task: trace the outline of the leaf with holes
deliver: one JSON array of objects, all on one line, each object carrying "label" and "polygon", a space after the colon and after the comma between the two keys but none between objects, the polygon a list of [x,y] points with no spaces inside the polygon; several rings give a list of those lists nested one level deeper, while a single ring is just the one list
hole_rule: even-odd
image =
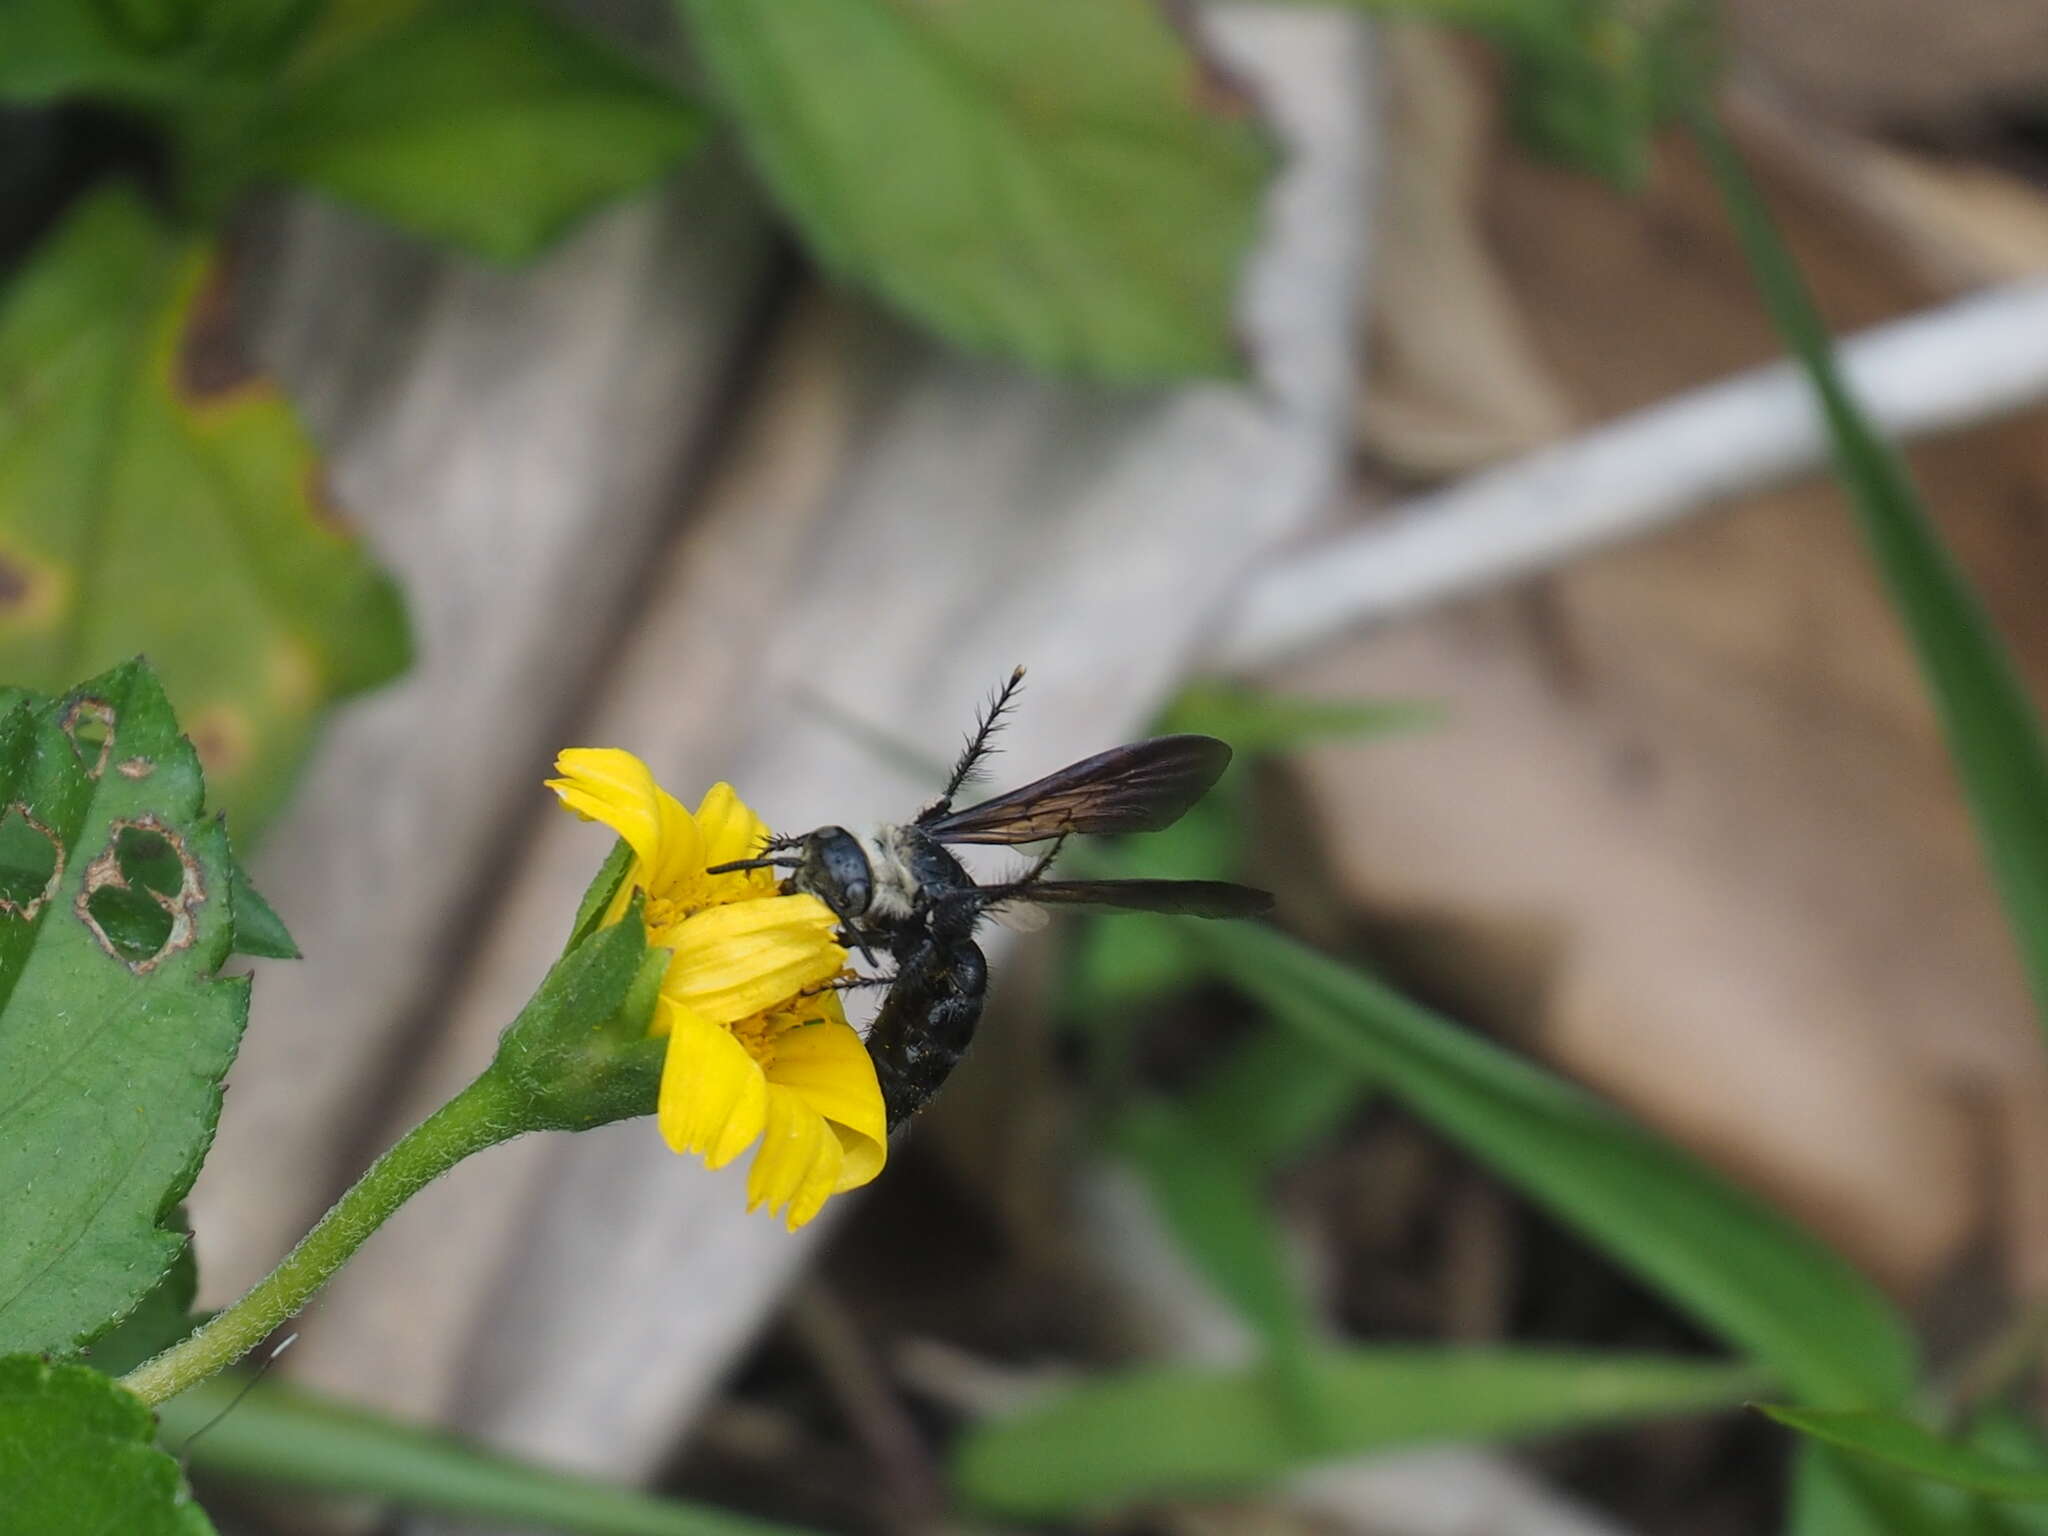
[{"label": "leaf with holes", "polygon": [[0,1190],[0,1351],[68,1353],[103,1333],[137,1306],[178,1258],[186,1238],[172,1223],[213,1136],[225,1073],[235,1054],[247,1011],[248,981],[215,975],[233,942],[231,857],[222,820],[202,816],[203,787],[197,758],[148,667],[132,661],[55,700],[23,699],[0,722]]},{"label": "leaf with holes", "polygon": [[27,1533],[119,1533],[123,1536],[210,1536],[214,1528],[191,1497],[178,1463],[155,1446],[155,1417],[140,1399],[97,1371],[29,1356],[0,1357],[0,1530]]},{"label": "leaf with holes", "polygon": [[279,801],[327,703],[390,677],[406,663],[407,639],[396,590],[331,518],[319,491],[319,467],[283,398],[240,360],[215,254],[171,238],[133,196],[117,189],[84,203],[20,275],[0,307],[0,678],[52,692],[136,652],[149,654],[205,761],[215,804],[230,811],[242,835]]},{"label": "leaf with holes", "polygon": [[766,180],[822,260],[962,346],[1107,379],[1143,380],[1242,370],[1232,315],[1238,269],[1255,229],[1272,156],[1251,101],[1174,27],[1158,0],[774,0],[677,0]]}]

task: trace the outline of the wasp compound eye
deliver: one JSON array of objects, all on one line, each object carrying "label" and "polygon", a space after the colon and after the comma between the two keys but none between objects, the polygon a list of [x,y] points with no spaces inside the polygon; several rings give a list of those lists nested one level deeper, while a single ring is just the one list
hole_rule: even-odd
[{"label": "wasp compound eye", "polygon": [[872,873],[869,858],[857,839],[843,827],[827,826],[810,833],[804,840],[801,857],[794,881],[798,888],[816,895],[842,920],[856,920],[868,910],[872,895]]}]

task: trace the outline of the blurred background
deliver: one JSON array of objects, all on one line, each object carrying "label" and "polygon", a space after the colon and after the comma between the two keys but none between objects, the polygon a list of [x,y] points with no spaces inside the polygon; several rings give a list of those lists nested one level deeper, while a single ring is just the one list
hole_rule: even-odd
[{"label": "blurred background", "polygon": [[[1710,92],[1872,403],[2036,695],[2048,668],[2048,7],[2037,0],[1741,0],[1185,6],[1143,0],[15,1],[0,38],[0,669],[53,689],[140,650],[161,670],[239,843],[306,958],[263,963],[217,1142],[190,1204],[206,1306],[256,1281],[374,1154],[476,1072],[553,957],[606,836],[556,811],[540,780],[563,745],[629,747],[687,801],[726,777],[779,829],[902,816],[932,792],[976,707],[1015,663],[1031,669],[993,788],[1173,722],[1234,741],[1232,776],[1180,829],[1089,856],[1132,872],[1245,878],[1277,892],[1279,926],[1512,1060],[1589,1090],[1870,1280],[1917,1332],[1927,1391],[2029,1413],[2048,1277],[2048,1056],[1938,721],[1699,145],[1672,115]],[[1516,1176],[1525,1155],[1395,1080],[1319,1052],[1245,985],[1143,918],[993,937],[998,985],[975,1052],[873,1186],[794,1237],[641,1123],[516,1143],[469,1162],[406,1208],[306,1314],[277,1378],[538,1463],[816,1529],[1731,1536],[1785,1525],[1793,1437],[1739,1406],[1775,1383],[1704,1372],[1731,1353],[1641,1232],[1636,1262]],[[240,1536],[514,1529],[384,1499],[258,1487],[195,1456],[203,1501]],[[1502,1354],[1564,1363],[1532,1385],[1443,1373]],[[1906,1527],[1804,1507],[1801,1532]],[[1599,1376],[1601,1355],[1672,1362],[1668,1375]]]}]

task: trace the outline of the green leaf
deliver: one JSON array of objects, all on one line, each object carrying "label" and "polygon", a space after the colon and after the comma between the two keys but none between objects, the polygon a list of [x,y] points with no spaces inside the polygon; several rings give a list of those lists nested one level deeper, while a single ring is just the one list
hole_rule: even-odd
[{"label": "green leaf", "polygon": [[1693,1360],[1557,1352],[1418,1348],[1333,1351],[1312,1363],[1337,1436],[1322,1444],[1303,1444],[1270,1380],[1257,1370],[1172,1367],[1141,1369],[1100,1378],[970,1432],[958,1447],[953,1474],[961,1494],[980,1511],[1008,1517],[1050,1518],[1154,1496],[1258,1487],[1291,1468],[1317,1460],[1433,1441],[1499,1440],[1732,1406],[1762,1379],[1755,1370]]},{"label": "green leaf", "polygon": [[155,1419],[142,1401],[99,1372],[19,1354],[0,1358],[0,1525],[10,1532],[54,1536],[64,1533],[117,1533],[121,1536],[211,1536],[213,1528],[191,1497],[177,1462],[154,1446]]},{"label": "green leaf", "polygon": [[1273,156],[1250,102],[1174,28],[1156,0],[731,0],[678,0],[705,61],[767,182],[821,261],[961,346],[1010,356],[1036,366],[1128,382],[1241,371],[1232,312],[1240,263],[1252,241]]},{"label": "green leaf", "polygon": [[192,1183],[218,1117],[221,1080],[234,1056],[248,1008],[247,978],[215,978],[232,940],[227,836],[219,818],[201,819],[203,788],[196,757],[147,667],[129,662],[54,702],[21,704],[0,723],[0,843],[6,880],[0,925],[0,1183],[9,1193],[0,1206],[0,1350],[66,1352],[92,1339],[134,1308],[178,1257],[186,1238],[163,1224]]},{"label": "green leaf", "polygon": [[[483,1522],[503,1521],[594,1536],[803,1536],[799,1530],[700,1506],[660,1499],[492,1455],[447,1435],[265,1382],[189,1447],[191,1461],[210,1472],[340,1495],[376,1497],[417,1509],[441,1511]],[[225,1375],[211,1379],[164,1403],[160,1410],[167,1441],[182,1442],[231,1403],[244,1381]]]},{"label": "green leaf", "polygon": [[1833,445],[1838,475],[1848,490],[1885,587],[1918,653],[2027,970],[2041,1027],[2048,1032],[2048,755],[2035,709],[1966,577],[1937,534],[1901,460],[1871,426],[1840,376],[1826,329],[1736,152],[1711,117],[1703,113],[1694,122],[1777,328],[1797,357],[1820,402]]},{"label": "green leaf", "polygon": [[255,82],[279,61],[315,10],[314,0],[10,0],[0,8],[0,99],[33,103],[73,94],[95,95],[148,107],[188,101],[210,92],[216,97]]},{"label": "green leaf", "polygon": [[[1087,919],[1074,932],[1066,978],[1065,1005],[1089,1030],[1095,1050],[1090,1062],[1100,1080],[1114,1081],[1133,1042],[1133,1012],[1152,999],[1198,983],[1208,971],[1201,947],[1189,943],[1185,929],[1170,919],[1142,913],[1124,913],[1108,919]],[[1228,879],[1238,874],[1245,840],[1244,781],[1233,767],[1210,793],[1167,830],[1138,839],[1120,839],[1074,851],[1067,862],[1076,874],[1088,878],[1137,877],[1184,879]]]},{"label": "green leaf", "polygon": [[1230,744],[1240,759],[1288,752],[1321,740],[1358,738],[1369,739],[1437,725],[1444,713],[1436,704],[1412,701],[1363,701],[1292,696],[1227,683],[1207,682],[1188,686],[1172,702],[1160,723],[1163,732],[1189,732],[1214,736]]},{"label": "green leaf", "polygon": [[95,1340],[82,1354],[93,1369],[111,1377],[123,1374],[187,1336],[199,1323],[193,1311],[197,1288],[197,1268],[189,1228],[181,1210],[176,1216],[176,1227],[186,1235],[186,1245],[160,1281],[114,1329]]},{"label": "green leaf", "polygon": [[281,800],[323,709],[335,698],[387,680],[406,665],[408,640],[396,590],[334,522],[320,495],[318,468],[289,408],[272,386],[240,364],[215,256],[170,239],[130,193],[111,189],[81,206],[23,272],[0,306],[0,677],[52,691],[140,650],[150,654],[207,766],[214,799],[246,833]]},{"label": "green leaf", "polygon": [[1714,7],[1703,0],[1553,0],[1547,4],[1514,6],[1492,32],[1510,61],[1512,121],[1518,136],[1542,153],[1628,189],[1640,187],[1649,177],[1653,136],[1704,91],[1719,62]]},{"label": "green leaf", "polygon": [[1182,1106],[1197,1134],[1250,1167],[1271,1172],[1292,1162],[1349,1116],[1370,1090],[1368,1082],[1355,1072],[1331,1071],[1327,1053],[1307,1044],[1291,1031],[1263,1027],[1212,1070]]},{"label": "green leaf", "polygon": [[1653,136],[1705,92],[1721,64],[1717,7],[1712,0],[1341,0],[1358,10],[1439,22],[1469,30],[1491,41],[1505,58],[1509,72],[1511,117],[1518,137],[1540,153],[1631,190],[1649,177]]},{"label": "green leaf", "polygon": [[1234,981],[1306,1040],[1401,1099],[1422,1117],[1738,1347],[1770,1365],[1802,1399],[1831,1406],[1884,1406],[1900,1402],[1913,1378],[1914,1348],[1907,1328],[1866,1279],[1816,1240],[1670,1143],[1658,1139],[1591,1096],[1399,996],[1382,984],[1272,931],[1247,924],[1211,924],[1202,930],[1204,941]]},{"label": "green leaf", "polygon": [[[2044,1444],[2041,1426],[2012,1402],[1994,1401],[1979,1409],[1972,1417],[1962,1438],[1974,1451],[2009,1464],[2023,1464],[2048,1470],[2048,1444]],[[2021,1503],[1984,1501],[1994,1536],[2048,1536],[2048,1506]]]},{"label": "green leaf", "polygon": [[1115,1128],[1114,1143],[1142,1174],[1165,1221],[1190,1259],[1262,1337],[1276,1386],[1299,1421],[1298,1438],[1319,1442],[1330,1433],[1331,1409],[1320,1396],[1321,1379],[1313,1369],[1316,1347],[1313,1316],[1291,1272],[1261,1184],[1260,1171],[1206,1138],[1191,1120],[1163,1104],[1128,1109]]},{"label": "green leaf", "polygon": [[302,953],[282,921],[256,888],[238,860],[230,860],[230,891],[235,921],[233,948],[236,953],[262,958],[299,959]]},{"label": "green leaf", "polygon": [[[1084,919],[1072,937],[1072,958],[1066,977],[1065,1005],[1097,1034],[1120,1040],[1130,1034],[1130,1012],[1151,1000],[1201,979],[1200,959],[1171,922],[1144,913],[1129,913],[1106,919]],[[1179,828],[1160,836],[1172,837]]]},{"label": "green leaf", "polygon": [[[1183,879],[1233,879],[1241,873],[1247,839],[1245,759],[1287,752],[1321,739],[1371,738],[1434,724],[1440,717],[1435,706],[1410,702],[1365,702],[1293,697],[1213,681],[1187,687],[1161,716],[1159,731],[1210,734],[1231,744],[1238,757],[1210,793],[1165,832],[1075,852],[1069,862],[1084,874]],[[1113,919],[1088,921],[1078,933],[1068,976],[1068,1002],[1075,1012],[1104,1030],[1114,1030],[1123,1016],[1145,1000],[1199,981],[1206,972],[1202,950],[1172,921],[1125,913]],[[1317,1078],[1329,1083],[1328,1072],[1316,1067]]]},{"label": "green leaf", "polygon": [[1802,1444],[1795,1462],[1787,1529],[1791,1536],[2016,1536],[1996,1524],[1993,1512],[1973,1497],[1913,1478],[1892,1468],[1844,1454],[1817,1442]]},{"label": "green leaf", "polygon": [[1778,1422],[1825,1443],[1930,1480],[2001,1499],[2048,1502],[2048,1464],[2025,1465],[2000,1460],[1972,1447],[1940,1438],[1921,1425],[1896,1414],[1851,1410],[1817,1410],[1759,1403],[1759,1410]]},{"label": "green leaf", "polygon": [[701,139],[700,115],[672,88],[597,37],[524,0],[435,0],[393,27],[367,32],[354,47],[326,50],[317,69],[299,72],[214,156],[217,181],[255,174],[299,181],[414,232],[508,262],[532,255],[598,207],[649,183],[675,166]]}]

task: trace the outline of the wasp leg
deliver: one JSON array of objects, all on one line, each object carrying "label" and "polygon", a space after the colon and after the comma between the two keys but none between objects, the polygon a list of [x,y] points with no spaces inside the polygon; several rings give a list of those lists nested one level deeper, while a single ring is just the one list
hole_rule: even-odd
[{"label": "wasp leg", "polygon": [[1014,669],[979,716],[940,796],[921,810],[915,819],[915,824],[922,825],[949,813],[954,799],[973,774],[981,760],[991,749],[992,738],[1002,725],[1004,717],[1014,705],[1015,696],[1024,681],[1025,669],[1020,665]]}]

